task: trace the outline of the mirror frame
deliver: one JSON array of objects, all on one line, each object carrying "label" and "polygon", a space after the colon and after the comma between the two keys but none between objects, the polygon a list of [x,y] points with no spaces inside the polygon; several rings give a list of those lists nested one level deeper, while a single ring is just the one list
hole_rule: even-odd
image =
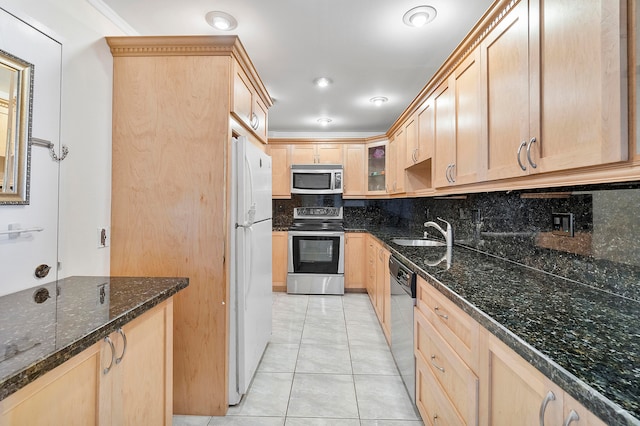
[{"label": "mirror frame", "polygon": [[16,134],[16,146],[18,174],[14,192],[0,192],[0,205],[27,205],[30,201],[31,153],[31,139],[32,123],[34,75],[34,65],[19,58],[1,49],[0,50],[0,63],[12,68],[18,72],[18,105],[17,109],[18,115],[18,130]]}]

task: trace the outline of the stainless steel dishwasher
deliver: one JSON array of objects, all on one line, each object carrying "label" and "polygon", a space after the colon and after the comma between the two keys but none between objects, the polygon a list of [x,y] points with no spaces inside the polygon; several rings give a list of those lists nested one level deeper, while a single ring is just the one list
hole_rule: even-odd
[{"label": "stainless steel dishwasher", "polygon": [[414,307],[416,303],[416,274],[391,255],[389,262],[391,299],[391,346],[392,354],[408,393],[415,405],[415,366],[413,326],[414,315]]}]

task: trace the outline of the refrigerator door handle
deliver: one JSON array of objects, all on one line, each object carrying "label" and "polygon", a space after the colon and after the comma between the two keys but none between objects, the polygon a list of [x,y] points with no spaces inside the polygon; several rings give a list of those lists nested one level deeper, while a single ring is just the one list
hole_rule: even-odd
[{"label": "refrigerator door handle", "polygon": [[247,216],[247,221],[244,223],[250,225],[254,223],[256,211],[256,204],[253,197],[253,191],[254,185],[253,172],[252,167],[249,160],[247,156],[245,156],[245,162],[247,166],[249,181],[249,188],[251,188],[250,192],[250,203],[249,210],[246,212]]},{"label": "refrigerator door handle", "polygon": [[252,276],[253,272],[252,263],[254,254],[253,233],[253,229],[249,226],[245,228],[248,235],[245,236],[245,242],[248,238],[249,242],[249,260],[244,264],[249,266],[247,269],[245,265],[245,274],[248,268],[248,276],[244,284],[244,310],[247,311],[247,300],[249,291],[251,287]]}]

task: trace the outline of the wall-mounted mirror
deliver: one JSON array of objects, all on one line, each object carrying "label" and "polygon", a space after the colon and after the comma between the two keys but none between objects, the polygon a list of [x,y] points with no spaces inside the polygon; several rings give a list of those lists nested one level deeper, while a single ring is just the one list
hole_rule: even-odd
[{"label": "wall-mounted mirror", "polygon": [[31,124],[33,83],[33,65],[4,51],[0,50],[0,204],[29,204],[30,153]]}]

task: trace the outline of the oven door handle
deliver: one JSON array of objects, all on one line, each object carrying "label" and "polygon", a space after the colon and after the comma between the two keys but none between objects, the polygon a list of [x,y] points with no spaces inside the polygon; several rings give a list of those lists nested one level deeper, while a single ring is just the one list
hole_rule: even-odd
[{"label": "oven door handle", "polygon": [[334,237],[343,237],[345,232],[337,231],[335,232],[331,231],[288,231],[290,236],[311,236]]}]

